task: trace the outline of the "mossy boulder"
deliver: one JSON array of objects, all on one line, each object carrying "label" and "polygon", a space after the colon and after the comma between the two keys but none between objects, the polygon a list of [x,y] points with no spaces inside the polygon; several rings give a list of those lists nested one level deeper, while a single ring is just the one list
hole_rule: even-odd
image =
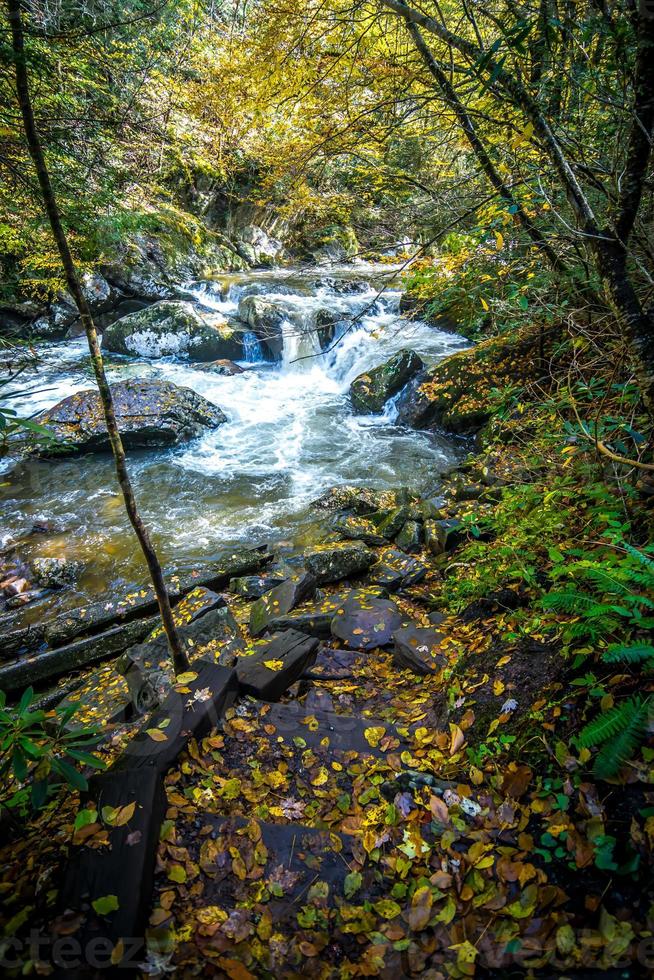
[{"label": "mossy boulder", "polygon": [[[139,448],[172,446],[199,435],[204,428],[216,428],[227,420],[220,409],[192,390],[166,381],[149,379],[131,379],[111,386],[119,430],[126,447]],[[85,390],[60,401],[52,408],[40,414],[35,421],[49,430],[56,441],[46,445],[47,455],[69,455],[84,452],[99,452],[109,450],[110,445],[99,395],[96,390]]]},{"label": "mossy boulder", "polygon": [[102,347],[116,353],[146,357],[154,359],[173,355],[185,356],[194,361],[207,362],[219,359],[239,359],[243,357],[243,345],[240,332],[235,330],[224,320],[207,320],[189,302],[163,301],[124,316],[108,326],[103,335]]},{"label": "mossy boulder", "polygon": [[494,337],[453,355],[412,378],[398,399],[397,423],[421,429],[439,426],[456,433],[467,434],[475,432],[482,428],[491,416],[490,400],[493,390],[522,385],[534,375],[538,354],[538,333],[532,329],[512,336]]},{"label": "mossy boulder", "polygon": [[401,389],[425,367],[420,357],[412,350],[400,350],[386,362],[370,371],[358,376],[351,384],[350,391],[353,408],[358,413],[369,414],[381,412],[386,402]]},{"label": "mossy boulder", "polygon": [[304,552],[303,561],[305,567],[315,578],[319,585],[335,582],[348,577],[362,574],[372,565],[376,556],[362,541],[356,541],[337,542],[314,546]]}]

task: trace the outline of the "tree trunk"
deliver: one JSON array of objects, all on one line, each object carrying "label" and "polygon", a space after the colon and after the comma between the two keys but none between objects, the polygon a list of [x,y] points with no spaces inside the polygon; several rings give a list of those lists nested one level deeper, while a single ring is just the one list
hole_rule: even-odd
[{"label": "tree trunk", "polygon": [[155,591],[175,670],[179,672],[189,669],[189,662],[177,632],[161,567],[146,528],[140,517],[128,472],[123,444],[118,428],[111,390],[106,377],[97,333],[90,309],[79,280],[50,179],[44,154],[35,121],[29,89],[20,0],[7,0],[8,17],[11,29],[17,95],[29,152],[36,171],[45,209],[60,256],[68,288],[78,309],[87,339],[119,482],[128,516],[137,537],[147,564]]},{"label": "tree trunk", "polygon": [[565,265],[529,218],[501,177],[490,157],[476,129],[471,117],[459,99],[453,86],[435,60],[419,29],[415,24],[408,22],[407,28],[421,57],[427,68],[437,82],[446,102],[453,110],[458,122],[479,162],[484,173],[492,186],[506,203],[515,210],[517,220],[531,240],[542,253],[553,270],[559,272],[565,272]]}]

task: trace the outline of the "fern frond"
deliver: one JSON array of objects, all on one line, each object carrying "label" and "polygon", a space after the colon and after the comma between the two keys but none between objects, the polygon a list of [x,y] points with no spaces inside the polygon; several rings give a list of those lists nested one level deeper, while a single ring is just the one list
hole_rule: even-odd
[{"label": "fern frond", "polygon": [[597,600],[588,594],[579,592],[575,590],[567,590],[558,592],[550,592],[543,596],[542,601],[544,608],[557,612],[571,614],[583,612],[597,605]]},{"label": "fern frond", "polygon": [[586,725],[578,735],[577,740],[580,747],[587,748],[600,744],[617,735],[631,726],[640,716],[643,709],[648,703],[648,701],[643,702],[641,698],[637,697],[624,702],[601,714]]},{"label": "fern frond", "polygon": [[648,697],[634,714],[628,726],[615,737],[606,742],[597,754],[593,768],[593,772],[598,778],[605,779],[615,776],[628,761],[635,756],[646,730],[649,712],[654,706]]},{"label": "fern frond", "polygon": [[607,663],[623,663],[632,664],[645,663],[649,660],[654,660],[654,646],[647,644],[633,644],[631,645],[612,645],[605,651],[601,655],[601,659]]},{"label": "fern frond", "polygon": [[634,558],[651,571],[652,579],[654,582],[654,560],[643,552],[642,552],[625,541],[622,543],[626,551]]}]

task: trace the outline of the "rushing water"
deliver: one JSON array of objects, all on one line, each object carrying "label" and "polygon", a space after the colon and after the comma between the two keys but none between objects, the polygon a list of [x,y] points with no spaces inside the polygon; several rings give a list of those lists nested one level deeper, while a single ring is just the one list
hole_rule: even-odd
[{"label": "rushing water", "polygon": [[[406,346],[417,350],[426,362],[433,362],[464,345],[464,340],[419,322],[398,318],[400,293],[387,270],[360,265],[337,269],[278,270],[229,276],[227,295],[210,282],[189,285],[203,312],[234,316],[242,293],[255,291],[286,310],[282,364],[264,363],[254,334],[250,339],[245,373],[225,377],[179,359],[143,360],[109,356],[107,366],[111,382],[135,376],[161,378],[192,388],[222,408],[229,422],[185,445],[169,450],[131,451],[130,466],[140,504],[164,563],[186,569],[234,544],[254,544],[310,534],[311,502],[331,485],[351,483],[381,487],[405,485],[421,489],[433,487],[455,452],[445,439],[395,426],[392,403],[381,416],[354,416],[347,393],[352,379]],[[17,537],[37,520],[53,522],[56,530],[28,538],[24,555],[63,555],[83,562],[86,568],[78,586],[83,596],[101,596],[145,578],[140,555],[127,525],[109,457],[90,455],[74,459],[30,461],[7,473],[0,489],[0,527]],[[91,384],[91,371],[84,339],[41,345],[41,363],[32,376],[22,375],[12,404],[23,416],[32,414]],[[318,308],[363,315],[331,351],[320,355],[312,325]],[[341,294],[330,285],[315,286],[316,279],[323,274],[339,280],[364,280],[372,285],[364,292]],[[69,595],[49,600],[59,604],[79,600]]]}]

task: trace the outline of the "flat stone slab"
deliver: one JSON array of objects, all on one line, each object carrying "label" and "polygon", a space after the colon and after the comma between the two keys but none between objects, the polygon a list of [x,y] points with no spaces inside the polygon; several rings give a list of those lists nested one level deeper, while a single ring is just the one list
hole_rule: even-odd
[{"label": "flat stone slab", "polygon": [[278,701],[281,697],[314,661],[319,640],[294,630],[288,630],[275,635],[270,642],[256,648],[252,654],[240,656],[235,668],[241,693],[250,695],[260,700],[269,701]]},{"label": "flat stone slab", "polygon": [[288,615],[276,617],[271,621],[270,626],[276,630],[293,629],[321,639],[327,639],[331,637],[331,623],[337,612],[342,608],[349,591],[342,593],[338,593],[327,596],[318,602],[313,604],[308,608]]},{"label": "flat stone slab", "polygon": [[420,675],[426,675],[438,672],[448,663],[447,658],[442,648],[443,634],[434,629],[427,627],[418,627],[412,625],[395,631],[393,635],[394,644],[393,655],[393,661],[400,669],[408,669]]},{"label": "flat stone slab", "polygon": [[288,613],[304,600],[315,593],[317,579],[303,568],[253,603],[250,609],[250,631],[253,636],[260,636],[278,616]]},{"label": "flat stone slab", "polygon": [[244,598],[253,600],[261,597],[283,582],[286,578],[282,573],[271,573],[258,576],[245,576],[232,578],[229,583],[227,591],[235,595],[238,595]]},{"label": "flat stone slab", "polygon": [[367,590],[360,589],[352,591],[345,601],[341,610],[337,612],[332,621],[331,629],[333,634],[345,643],[349,648],[365,650],[387,645],[392,641],[393,634],[402,624],[402,617],[398,608],[392,600],[383,599]]},{"label": "flat stone slab", "polygon": [[[80,636],[95,635],[114,625],[159,612],[155,594],[150,585],[124,595],[120,600],[111,600],[90,604],[70,610],[51,621],[11,630],[0,637],[0,658],[14,656],[22,651],[35,650],[46,645],[54,649]],[[166,573],[166,579],[171,600],[176,600],[199,586],[215,589],[225,585],[232,577],[257,571],[272,560],[272,554],[263,549],[235,549],[194,571],[181,573]]]},{"label": "flat stone slab", "polygon": [[[174,608],[173,613],[182,644],[191,662],[199,658],[205,661],[229,667],[235,662],[237,652],[245,647],[238,625],[222,597],[206,589],[197,589],[190,593]],[[151,709],[162,701],[174,683],[174,679],[167,640],[163,627],[159,625],[144,642],[133,647],[125,653],[116,667],[126,678],[133,703],[138,713]]]}]

